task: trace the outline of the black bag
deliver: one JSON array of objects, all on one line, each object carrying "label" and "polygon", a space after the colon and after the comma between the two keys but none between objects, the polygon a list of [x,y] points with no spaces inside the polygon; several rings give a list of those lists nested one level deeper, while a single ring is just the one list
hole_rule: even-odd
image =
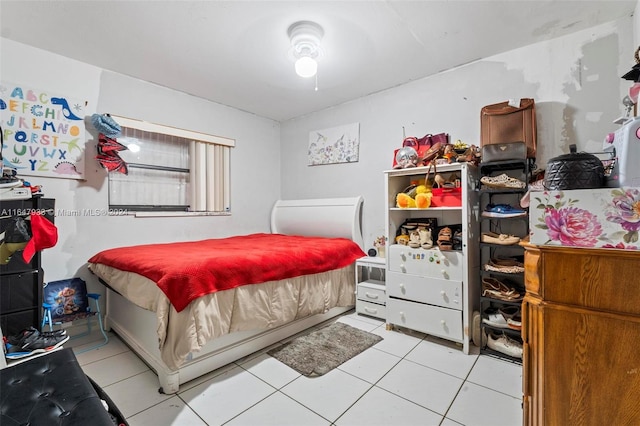
[{"label": "black bag", "polygon": [[14,216],[9,219],[9,223],[5,229],[5,234],[4,241],[8,243],[19,243],[28,242],[32,237],[30,223],[21,216]]},{"label": "black bag", "polygon": [[527,158],[527,148],[525,142],[509,142],[511,143],[491,144],[482,146],[482,162],[490,162],[512,160],[523,160]]},{"label": "black bag", "polygon": [[604,167],[602,161],[593,154],[576,152],[576,144],[570,145],[570,153],[555,157],[548,161],[545,173],[544,184],[545,188],[551,190],[586,189],[599,188],[604,187]]}]

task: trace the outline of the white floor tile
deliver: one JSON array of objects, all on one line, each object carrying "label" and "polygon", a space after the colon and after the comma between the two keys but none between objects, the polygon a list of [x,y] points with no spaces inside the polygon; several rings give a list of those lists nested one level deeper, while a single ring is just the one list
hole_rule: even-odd
[{"label": "white floor tile", "polygon": [[360,320],[351,316],[344,316],[339,318],[336,322],[340,322],[359,329],[364,331],[371,332],[380,325],[370,322]]},{"label": "white floor tile", "polygon": [[[447,418],[445,418],[440,425],[441,426],[465,426],[460,423],[454,421]],[[468,425],[471,426],[473,425]]]},{"label": "white floor tile", "polygon": [[423,340],[413,349],[404,358],[417,363],[455,376],[462,379],[467,377],[477,359],[478,355],[467,355],[462,352],[462,348],[451,344],[439,341],[435,342],[427,340]]},{"label": "white floor tile", "polygon": [[125,352],[101,360],[84,365],[82,367],[85,374],[92,378],[99,386],[104,387],[149,370],[149,369],[133,352]]},{"label": "white floor tile", "polygon": [[379,326],[385,323],[385,321],[379,319],[358,314],[354,311],[352,313],[342,316],[341,318],[349,317],[350,318],[356,319],[360,321],[367,322],[374,325]]},{"label": "white floor tile", "polygon": [[482,426],[517,426],[522,424],[522,415],[521,400],[466,381],[446,416],[448,418],[465,425]]},{"label": "white floor tile", "polygon": [[169,399],[126,420],[130,426],[207,426],[207,424],[200,419],[180,398],[174,396]]},{"label": "white floor tile", "polygon": [[158,379],[155,373],[151,371],[147,371],[109,386],[102,388],[110,397],[121,412],[126,418],[130,417],[173,396],[171,395],[162,394],[158,392],[159,384]]},{"label": "white floor tile", "polygon": [[240,364],[241,367],[263,380],[275,388],[279,389],[301,375],[299,373],[290,367],[267,354],[263,354],[258,356]]},{"label": "white floor tile", "polygon": [[229,420],[277,390],[245,370],[238,366],[210,380],[178,394],[208,425],[219,425]]},{"label": "white floor tile", "polygon": [[355,426],[359,425],[368,426],[378,425],[383,426],[397,425],[408,426],[414,425],[419,426],[435,426],[439,425],[443,416],[438,414],[377,387],[373,387],[360,399],[342,416],[334,423],[338,426]]},{"label": "white floor tile", "polygon": [[444,415],[454,399],[463,382],[461,379],[409,361],[402,360],[375,385],[380,387],[438,413]]},{"label": "white floor tile", "polygon": [[373,384],[381,378],[402,359],[401,358],[383,351],[371,347],[337,367],[338,368],[361,379]]},{"label": "white floor tile", "polygon": [[[76,354],[76,357],[81,366],[116,355],[121,353],[130,352],[129,347],[121,341],[118,337],[111,333],[108,333],[109,341],[106,345],[80,354]],[[74,351],[83,349],[83,346],[72,346]],[[73,340],[69,341],[73,343]]]},{"label": "white floor tile", "polygon": [[468,378],[468,381],[509,395],[517,398],[521,398],[523,394],[522,387],[522,366],[506,361],[483,355],[479,357]]},{"label": "white floor tile", "polygon": [[383,324],[382,326],[378,327],[371,332],[380,336],[384,339],[372,347],[402,358],[422,341],[423,337],[422,335],[405,334],[404,332],[393,330],[387,330]]},{"label": "white floor tile", "polygon": [[206,374],[192,380],[184,383],[179,386],[178,394],[199,385],[203,383],[207,382],[216,377],[237,367],[236,363],[232,363],[214,370]]},{"label": "white floor tile", "polygon": [[348,374],[338,369],[335,369],[322,376],[310,378],[301,376],[281,389],[282,392],[328,420],[334,421],[371,387],[371,384]]},{"label": "white floor tile", "polygon": [[327,426],[331,423],[280,392],[276,392],[225,424],[225,425],[244,426],[287,426],[285,425],[298,426],[302,425],[309,426]]}]

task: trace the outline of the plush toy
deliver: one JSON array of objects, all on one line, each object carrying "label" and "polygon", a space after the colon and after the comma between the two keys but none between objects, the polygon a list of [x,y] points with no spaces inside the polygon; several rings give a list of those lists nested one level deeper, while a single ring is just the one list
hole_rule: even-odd
[{"label": "plush toy", "polygon": [[402,193],[398,193],[396,197],[396,203],[397,207],[402,208],[415,208],[416,206],[416,201],[409,195],[403,192]]},{"label": "plush toy", "polygon": [[431,192],[424,192],[416,195],[415,199],[416,207],[419,208],[424,209],[429,208],[431,204],[432,194]]}]

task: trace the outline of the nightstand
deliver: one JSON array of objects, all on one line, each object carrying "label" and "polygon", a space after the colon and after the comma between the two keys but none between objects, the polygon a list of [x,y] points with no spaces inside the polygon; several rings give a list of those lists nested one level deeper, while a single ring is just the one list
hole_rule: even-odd
[{"label": "nightstand", "polygon": [[385,272],[386,266],[385,258],[381,257],[364,257],[356,260],[356,282],[356,311],[358,314],[365,315],[385,320],[386,298]]}]

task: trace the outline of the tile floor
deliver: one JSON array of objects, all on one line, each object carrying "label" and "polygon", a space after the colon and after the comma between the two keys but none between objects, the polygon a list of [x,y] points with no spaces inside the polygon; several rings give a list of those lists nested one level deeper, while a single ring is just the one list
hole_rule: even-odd
[{"label": "tile floor", "polygon": [[[460,349],[444,341],[409,331],[387,331],[383,322],[351,312],[336,320],[382,336],[384,340],[323,376],[316,378],[305,377],[261,351],[181,386],[178,394],[168,395],[158,393],[159,384],[156,375],[113,333],[107,346],[76,355],[85,372],[105,390],[132,426],[193,425],[337,425],[434,425],[451,426],[468,425],[514,426],[522,424],[521,394],[522,369],[520,365],[484,355],[464,355]],[[85,342],[78,338],[66,345],[78,350]]]}]

